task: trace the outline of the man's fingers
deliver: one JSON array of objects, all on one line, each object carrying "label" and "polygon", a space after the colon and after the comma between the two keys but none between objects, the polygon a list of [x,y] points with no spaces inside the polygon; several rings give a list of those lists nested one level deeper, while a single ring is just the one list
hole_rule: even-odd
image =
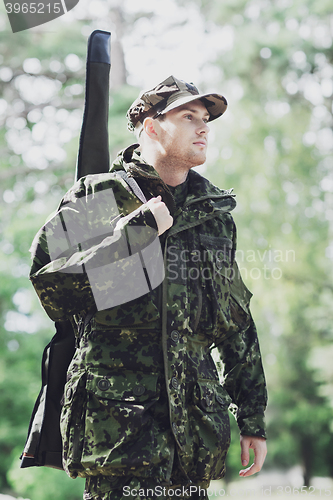
[{"label": "man's fingers", "polygon": [[263,463],[258,463],[255,459],[252,465],[249,467],[240,471],[239,472],[239,476],[242,477],[247,477],[252,475],[260,471],[262,467]]},{"label": "man's fingers", "polygon": [[159,235],[163,234],[165,231],[171,227],[173,223],[173,219],[170,214],[169,210],[163,201],[160,195],[155,198],[151,198],[147,203],[148,208],[150,209],[154,216],[157,224],[158,230]]},{"label": "man's fingers", "polygon": [[157,203],[155,202],[160,202],[162,199],[161,195],[156,196],[158,197],[153,198],[152,197],[150,201],[154,202]]},{"label": "man's fingers", "polygon": [[263,438],[251,436],[241,436],[241,455],[242,465],[247,465],[249,461],[249,450],[250,448],[254,450],[254,462],[251,466],[246,469],[240,471],[239,474],[242,477],[246,477],[254,474],[260,471],[264,463],[267,452],[266,440]]},{"label": "man's fingers", "polygon": [[260,471],[261,469],[261,467],[257,464],[255,462],[249,467],[240,471],[239,472],[239,476],[244,477],[246,477],[254,474]]},{"label": "man's fingers", "polygon": [[243,439],[241,439],[241,460],[243,466],[245,466],[248,464],[249,460],[249,454],[250,440],[248,439],[244,439],[245,437],[247,438],[248,436],[241,436],[241,438],[243,437]]}]

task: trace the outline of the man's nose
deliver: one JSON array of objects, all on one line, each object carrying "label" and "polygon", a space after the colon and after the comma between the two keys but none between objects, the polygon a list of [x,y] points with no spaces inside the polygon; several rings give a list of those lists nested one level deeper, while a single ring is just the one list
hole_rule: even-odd
[{"label": "man's nose", "polygon": [[210,130],[210,129],[208,125],[205,121],[203,121],[199,124],[198,129],[198,133],[201,134],[208,134]]}]

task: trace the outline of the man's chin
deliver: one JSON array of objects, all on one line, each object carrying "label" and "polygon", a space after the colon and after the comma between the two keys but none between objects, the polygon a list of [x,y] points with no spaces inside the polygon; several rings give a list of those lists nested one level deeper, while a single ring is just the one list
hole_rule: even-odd
[{"label": "man's chin", "polygon": [[206,162],[206,154],[201,154],[203,155],[196,155],[193,159],[193,166],[192,164],[191,168],[202,165],[203,164]]}]

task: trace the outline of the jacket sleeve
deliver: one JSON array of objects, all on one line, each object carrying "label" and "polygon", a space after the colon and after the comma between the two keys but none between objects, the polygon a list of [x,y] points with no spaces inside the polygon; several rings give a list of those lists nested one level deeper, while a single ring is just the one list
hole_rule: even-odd
[{"label": "jacket sleeve", "polygon": [[145,248],[158,237],[156,221],[150,210],[122,186],[112,189],[90,193],[82,184],[63,199],[57,212],[42,228],[36,236],[31,249],[33,261],[30,278],[43,307],[52,320],[61,321],[81,312],[96,307],[96,292],[100,293],[104,289],[106,294],[112,293],[112,289],[117,290],[121,278],[122,266],[128,269],[131,264],[130,256]]},{"label": "jacket sleeve", "polygon": [[223,385],[233,402],[230,408],[237,421],[241,434],[262,437],[266,437],[264,414],[267,403],[267,396],[266,385],[256,328],[249,309],[249,303],[252,295],[243,282],[236,263],[234,263],[233,272],[233,277],[230,287],[230,312],[231,316],[230,325],[230,333],[217,346],[224,367],[223,378]]}]

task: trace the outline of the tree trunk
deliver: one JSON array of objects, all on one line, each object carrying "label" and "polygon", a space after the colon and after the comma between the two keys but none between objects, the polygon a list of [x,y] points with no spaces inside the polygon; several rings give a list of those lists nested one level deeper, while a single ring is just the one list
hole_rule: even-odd
[{"label": "tree trunk", "polygon": [[303,459],[303,472],[304,486],[308,487],[310,486],[310,482],[312,475],[313,450],[312,444],[309,438],[310,437],[303,437],[301,443],[301,451]]},{"label": "tree trunk", "polygon": [[122,38],[124,33],[125,23],[122,9],[119,5],[111,9],[111,19],[113,27],[112,31],[111,42],[111,62],[112,66],[111,75],[111,89],[116,90],[123,85],[127,83],[127,74],[124,53],[122,45]]}]

